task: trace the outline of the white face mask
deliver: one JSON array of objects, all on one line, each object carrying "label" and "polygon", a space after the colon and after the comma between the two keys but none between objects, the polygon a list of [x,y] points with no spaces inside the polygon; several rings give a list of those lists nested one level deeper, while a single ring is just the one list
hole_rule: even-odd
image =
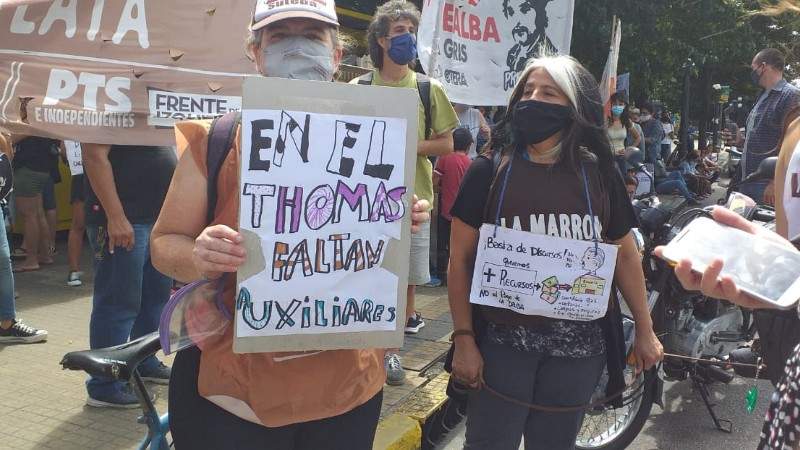
[{"label": "white face mask", "polygon": [[646,122],[651,120],[652,116],[650,115],[641,115],[640,118],[641,121]]},{"label": "white face mask", "polygon": [[332,51],[325,44],[300,36],[290,36],[282,39],[262,49],[263,55],[263,64],[260,69],[263,76],[316,81],[331,81],[334,73]]}]

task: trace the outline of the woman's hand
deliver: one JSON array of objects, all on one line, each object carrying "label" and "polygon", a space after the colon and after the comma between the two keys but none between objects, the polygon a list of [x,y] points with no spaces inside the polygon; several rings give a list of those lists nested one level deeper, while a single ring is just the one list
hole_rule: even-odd
[{"label": "woman's hand", "polygon": [[204,278],[211,279],[219,278],[224,272],[236,272],[239,266],[244,264],[247,252],[242,244],[243,238],[238,232],[225,225],[214,225],[204,229],[195,240],[193,251],[193,259],[196,268]]},{"label": "woman's hand", "polygon": [[764,204],[771,206],[775,206],[775,185],[774,180],[770,180],[766,186],[763,194]]},{"label": "woman's hand", "polygon": [[636,326],[636,334],[634,339],[633,350],[635,361],[635,370],[637,374],[644,370],[648,370],[664,358],[663,346],[653,331],[652,327],[642,327]]},{"label": "woman's hand", "polygon": [[483,359],[473,337],[466,335],[462,335],[455,338],[455,348],[452,366],[452,378],[459,384],[473,388],[478,388],[480,384],[480,380],[483,374]]},{"label": "woman's hand", "polygon": [[[705,296],[727,300],[747,308],[771,308],[770,304],[761,301],[743,293],[735,283],[734,279],[728,275],[720,275],[723,265],[723,261],[717,258],[712,260],[702,274],[697,273],[692,271],[691,261],[687,259],[680,260],[674,268],[674,273],[685,289],[702,292]],[[766,239],[786,245],[791,246],[789,242],[775,233],[748,221],[735,213],[723,207],[715,207],[712,211],[713,218],[721,224],[737,228],[750,233],[759,235]],[[659,246],[654,250],[657,256],[663,258],[663,247]]]}]

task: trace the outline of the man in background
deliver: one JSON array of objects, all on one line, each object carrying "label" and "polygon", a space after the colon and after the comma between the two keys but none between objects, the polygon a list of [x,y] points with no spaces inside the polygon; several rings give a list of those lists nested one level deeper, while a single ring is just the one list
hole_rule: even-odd
[{"label": "man in background", "polygon": [[[391,0],[378,8],[369,27],[367,35],[371,60],[376,69],[368,75],[373,85],[416,89],[420,91],[418,76],[409,66],[417,59],[416,38],[420,14],[416,6],[406,0]],[[415,193],[420,199],[433,204],[432,162],[428,159],[453,152],[452,131],[459,123],[455,112],[441,84],[435,79],[426,77],[429,87],[430,117],[426,116],[422,97],[419,103],[419,139],[417,149]],[[423,223],[420,229],[411,239],[411,253],[407,294],[406,333],[416,333],[425,325],[420,313],[415,310],[415,298],[416,286],[423,285],[430,280],[429,256],[430,248],[430,223]],[[386,353],[387,383],[393,385],[402,384],[406,376],[396,349]],[[350,81],[355,84],[365,81],[363,76]]]},{"label": "man in background", "polygon": [[[789,110],[800,103],[800,90],[785,80],[783,74],[786,63],[783,53],[775,48],[767,48],[756,54],[751,63],[751,83],[763,89],[747,119],[746,136],[732,141],[737,146],[744,146],[741,161],[731,182],[732,184],[746,177],[756,171],[761,161],[770,156],[776,156],[780,150],[776,147],[780,139],[783,120]],[[759,203],[774,205],[774,181],[767,183],[744,183],[737,189],[742,193],[752,198]],[[723,139],[729,141],[733,138],[727,128],[723,133]]]}]

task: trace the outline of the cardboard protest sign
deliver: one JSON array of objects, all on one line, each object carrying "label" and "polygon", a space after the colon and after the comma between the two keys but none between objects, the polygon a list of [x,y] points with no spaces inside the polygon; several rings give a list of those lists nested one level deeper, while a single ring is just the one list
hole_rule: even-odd
[{"label": "cardboard protest sign", "polygon": [[573,0],[424,0],[417,44],[421,62],[426,71],[442,82],[451,101],[472,105],[506,105],[510,92],[526,62],[542,46],[562,54],[569,54],[571,41],[574,5]]},{"label": "cardboard protest sign", "polygon": [[410,212],[414,186],[417,137],[418,94],[416,90],[256,77],[246,78],[243,89],[240,232],[244,234],[249,256],[237,275],[234,352],[287,351],[397,347],[402,345],[410,245]]},{"label": "cardboard protest sign", "polygon": [[257,73],[254,64],[245,57],[243,42],[251,18],[252,2],[229,1],[217,6],[185,0],[173,1],[143,0],[81,1],[3,0],[0,11],[0,128],[14,132],[87,142],[144,145],[174,145],[173,125],[177,120],[214,117],[241,108],[241,81],[243,76]]},{"label": "cardboard protest sign", "polygon": [[470,295],[471,303],[509,309],[522,314],[572,320],[593,320],[604,316],[607,310],[617,255],[617,247],[613,245],[564,238],[521,231],[484,223],[480,230],[477,255]]},{"label": "cardboard protest sign", "polygon": [[82,175],[84,172],[82,158],[82,148],[80,142],[66,140],[62,142],[65,147],[68,165],[72,176],[78,175]]}]

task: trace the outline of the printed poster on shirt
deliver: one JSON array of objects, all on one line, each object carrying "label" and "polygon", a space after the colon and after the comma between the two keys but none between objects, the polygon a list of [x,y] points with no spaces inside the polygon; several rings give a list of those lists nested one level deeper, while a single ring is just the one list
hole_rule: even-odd
[{"label": "printed poster on shirt", "polygon": [[81,175],[84,173],[82,159],[82,148],[80,142],[66,140],[62,142],[65,147],[68,165],[72,176]]},{"label": "printed poster on shirt", "polygon": [[242,120],[242,144],[239,227],[248,250],[247,264],[238,270],[234,348],[235,352],[286,351],[395,347],[402,345],[410,245],[411,216],[417,139],[417,95],[415,90],[255,77],[245,80]]},{"label": "printed poster on shirt", "polygon": [[420,60],[427,73],[431,74],[443,84],[451,101],[462,104],[493,106],[507,104],[510,93],[526,63],[541,47],[560,54],[569,54],[573,22],[574,0],[423,0],[417,45]]},{"label": "printed poster on shirt", "polygon": [[0,128],[16,133],[90,142],[135,145],[174,145],[173,123],[180,120],[216,117],[241,108],[241,77],[257,74],[254,64],[245,57],[243,39],[252,14],[253,1],[230,1],[219,4],[180,0],[53,1],[41,0],[2,0],[0,8]]},{"label": "printed poster on shirt", "polygon": [[590,241],[570,239],[516,230],[484,223],[480,230],[478,250],[470,294],[470,303],[508,309],[521,314],[542,316],[559,319],[585,321],[598,319],[605,315],[612,286],[618,246]]}]

